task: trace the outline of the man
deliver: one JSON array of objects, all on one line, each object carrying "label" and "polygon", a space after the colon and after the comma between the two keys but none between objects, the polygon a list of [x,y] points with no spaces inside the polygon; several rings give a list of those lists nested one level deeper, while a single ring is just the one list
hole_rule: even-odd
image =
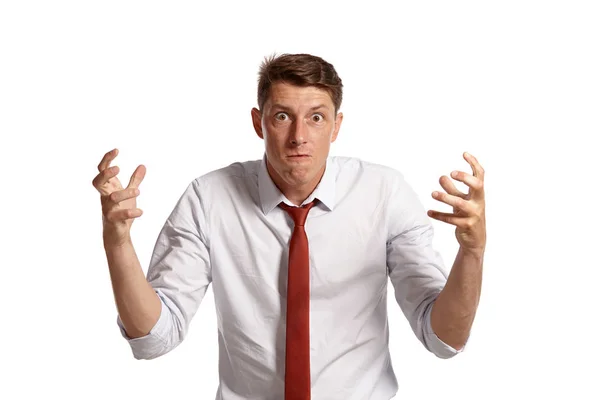
[{"label": "man", "polygon": [[[484,171],[473,156],[464,154],[474,173],[457,172],[455,179],[469,186],[469,193],[461,193],[446,175],[439,180],[446,192],[433,197],[454,207],[454,213],[426,212],[402,174],[394,169],[348,157],[328,157],[330,144],[336,140],[344,116],[339,111],[342,98],[342,83],[333,66],[317,56],[302,54],[273,57],[264,61],[259,74],[258,107],[250,111],[255,131],[265,144],[264,159],[237,163],[201,176],[189,184],[159,234],[145,278],[129,236],[132,222],[143,213],[135,204],[146,169],[140,164],[124,189],[117,179],[118,167],[109,167],[118,150],[107,153],[98,166],[100,172],[92,182],[100,193],[103,210],[103,238],[119,315],[117,322],[137,359],[153,359],[173,350],[183,339],[208,287],[212,282],[218,319],[219,366],[220,380],[216,399],[267,399],[388,400],[399,389],[388,352],[387,285],[388,276],[394,286],[396,300],[421,343],[438,357],[449,358],[461,351],[466,344],[479,300],[484,249],[486,240],[483,181]],[[446,275],[440,255],[432,248],[433,230],[428,216],[455,225],[460,247],[450,274]]]}]

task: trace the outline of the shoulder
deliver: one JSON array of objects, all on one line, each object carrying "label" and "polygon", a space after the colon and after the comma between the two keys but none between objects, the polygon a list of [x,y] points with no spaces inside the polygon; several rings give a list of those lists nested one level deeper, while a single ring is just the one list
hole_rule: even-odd
[{"label": "shoulder", "polygon": [[208,190],[221,190],[226,189],[232,185],[235,186],[241,182],[247,180],[256,181],[261,160],[250,160],[246,161],[235,162],[227,166],[210,171],[195,178],[192,183],[198,187]]},{"label": "shoulder", "polygon": [[354,157],[343,157],[337,156],[331,158],[331,162],[336,166],[336,190],[345,191],[349,193],[355,193],[360,192],[362,196],[370,196],[377,199],[381,206],[385,208],[390,207],[407,207],[414,209],[418,204],[420,200],[415,191],[412,185],[406,178],[404,173],[398,169],[391,166],[369,161]]},{"label": "shoulder", "polygon": [[218,204],[227,198],[238,198],[243,195],[254,190],[257,185],[257,175],[261,160],[250,160],[252,161],[235,162],[227,166],[210,171],[198,176],[189,182],[182,196],[198,204],[202,204],[205,207],[212,205]]},{"label": "shoulder", "polygon": [[364,180],[371,183],[376,183],[391,187],[398,185],[405,181],[404,174],[399,170],[393,167],[355,157],[341,156],[332,156],[329,161],[334,165],[338,178],[348,178],[353,177],[358,180]]}]

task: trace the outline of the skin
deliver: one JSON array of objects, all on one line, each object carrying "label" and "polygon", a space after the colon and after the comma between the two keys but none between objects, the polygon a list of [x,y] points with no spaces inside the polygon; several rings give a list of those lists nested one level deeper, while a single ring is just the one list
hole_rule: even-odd
[{"label": "skin", "polygon": [[142,210],[136,207],[136,198],[140,195],[139,186],[146,174],[146,169],[144,165],[139,165],[131,176],[128,186],[124,188],[117,176],[120,169],[116,166],[109,166],[118,154],[118,149],[114,149],[104,155],[98,166],[99,173],[94,177],[92,184],[99,193],[102,206],[104,246],[117,309],[127,334],[131,338],[146,336],[159,319],[161,308],[160,300],[147,280],[131,241],[130,230],[134,219],[142,216]]},{"label": "skin", "polygon": [[483,262],[486,240],[485,204],[484,185],[484,169],[473,155],[465,152],[463,156],[471,167],[473,174],[460,171],[452,171],[451,176],[456,180],[464,183],[469,189],[466,194],[457,189],[450,178],[446,176],[440,177],[440,184],[447,193],[434,191],[431,196],[437,200],[453,207],[453,213],[444,213],[428,209],[428,215],[437,220],[456,226],[455,235],[459,244],[459,250],[445,286],[434,303],[431,315],[431,322],[432,328],[438,337],[447,344],[458,350],[464,347],[468,338],[479,302],[481,290]]},{"label": "skin", "polygon": [[[267,169],[274,183],[287,198],[296,205],[300,205],[314,190],[323,176],[331,144],[336,140],[343,118],[343,113],[336,113],[334,104],[328,92],[313,86],[301,87],[278,81],[271,86],[270,94],[263,107],[262,111],[256,108],[251,111],[252,121],[257,135],[264,140],[267,162]],[[295,157],[299,154],[305,155],[302,157]]]}]

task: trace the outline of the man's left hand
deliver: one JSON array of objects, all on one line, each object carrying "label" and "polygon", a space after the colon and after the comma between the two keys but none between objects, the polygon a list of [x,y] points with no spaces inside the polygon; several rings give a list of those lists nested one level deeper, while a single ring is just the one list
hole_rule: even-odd
[{"label": "man's left hand", "polygon": [[485,206],[484,185],[484,170],[475,157],[466,152],[462,155],[470,165],[473,171],[473,175],[460,171],[453,171],[451,177],[467,185],[469,189],[467,195],[457,189],[451,179],[446,176],[442,176],[439,182],[447,193],[433,191],[432,198],[453,206],[453,213],[444,213],[430,209],[427,213],[430,217],[457,226],[455,234],[461,248],[474,254],[483,255],[486,242]]}]

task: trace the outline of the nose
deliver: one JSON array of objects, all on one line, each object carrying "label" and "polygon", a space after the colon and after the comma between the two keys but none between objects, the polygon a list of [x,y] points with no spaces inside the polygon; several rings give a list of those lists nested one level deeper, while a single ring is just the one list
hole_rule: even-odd
[{"label": "nose", "polygon": [[291,125],[290,140],[290,144],[297,146],[306,143],[307,139],[307,129],[306,122],[301,119],[299,119]]}]

